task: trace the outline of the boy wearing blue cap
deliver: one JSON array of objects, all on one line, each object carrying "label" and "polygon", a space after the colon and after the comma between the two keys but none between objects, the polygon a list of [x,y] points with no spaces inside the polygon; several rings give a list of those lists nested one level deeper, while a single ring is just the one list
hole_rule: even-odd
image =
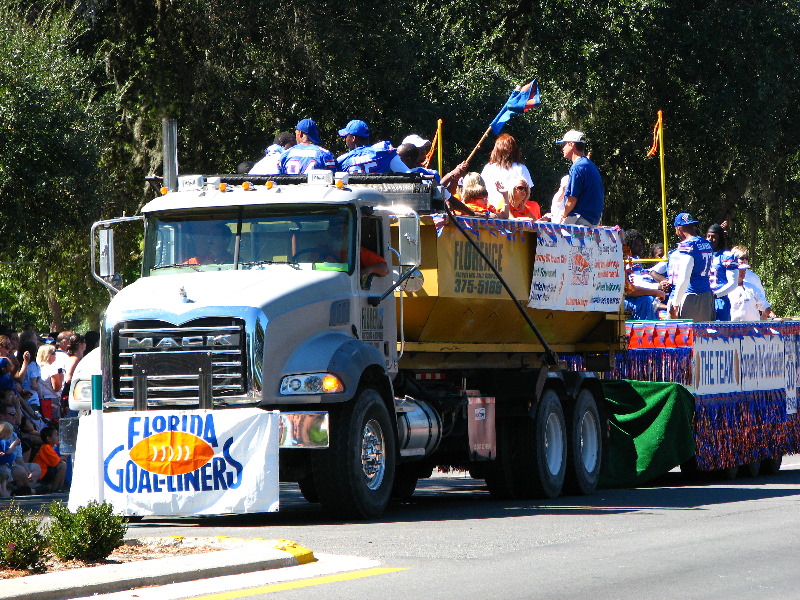
[{"label": "boy wearing blue cap", "polygon": [[709,278],[713,256],[713,248],[710,242],[697,235],[696,220],[688,213],[679,213],[674,220],[675,233],[680,239],[678,246],[669,256],[668,271],[673,290],[668,303],[669,316],[673,318],[690,319],[695,322],[715,321],[716,317],[713,294]]},{"label": "boy wearing blue cap", "polygon": [[302,174],[312,169],[336,169],[336,161],[331,152],[320,146],[320,140],[317,125],[312,119],[305,118],[299,121],[295,129],[297,144],[287,150],[281,155],[279,163],[279,173],[284,174]]},{"label": "boy wearing blue cap", "polygon": [[343,137],[349,151],[337,158],[337,170],[352,173],[374,173],[405,172],[409,170],[388,142],[382,142],[369,146],[368,144],[370,133],[369,126],[364,121],[355,119],[348,122],[346,126],[338,131],[339,136]]}]

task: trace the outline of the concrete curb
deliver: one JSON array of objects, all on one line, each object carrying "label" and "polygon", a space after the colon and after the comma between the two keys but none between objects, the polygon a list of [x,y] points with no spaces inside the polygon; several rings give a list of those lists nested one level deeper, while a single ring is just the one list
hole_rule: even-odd
[{"label": "concrete curb", "polygon": [[315,560],[312,551],[288,540],[236,540],[228,538],[227,542],[239,545],[235,548],[200,554],[179,556],[68,570],[5,580],[0,585],[0,600],[60,600],[129,590],[138,587],[170,584],[226,575],[232,575],[304,564]]}]

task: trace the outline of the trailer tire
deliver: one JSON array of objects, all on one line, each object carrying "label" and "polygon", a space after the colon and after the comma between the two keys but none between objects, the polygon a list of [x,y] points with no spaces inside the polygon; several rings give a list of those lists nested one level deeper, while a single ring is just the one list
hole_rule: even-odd
[{"label": "trailer tire", "polygon": [[740,466],[740,473],[742,476],[754,478],[758,476],[760,471],[761,465],[761,460],[757,460],[748,464]]},{"label": "trailer tire", "polygon": [[566,493],[580,495],[588,495],[594,492],[598,484],[601,472],[603,447],[600,415],[595,398],[589,389],[582,389],[573,403],[567,416],[568,446],[566,475],[564,487]]},{"label": "trailer tire", "polygon": [[777,456],[779,457],[775,457],[761,460],[761,467],[760,472],[765,475],[772,475],[777,474],[780,470],[782,462],[782,456]]},{"label": "trailer tire", "polygon": [[365,388],[359,392],[354,400],[335,407],[330,412],[330,444],[329,449],[315,452],[312,457],[312,465],[314,480],[322,507],[337,518],[373,519],[382,515],[388,504],[393,485],[396,461],[396,441],[390,416],[380,394],[375,389]]},{"label": "trailer tire", "polygon": [[559,395],[552,389],[546,389],[537,403],[535,419],[528,419],[517,428],[514,443],[514,474],[516,494],[523,498],[556,498],[562,491],[566,474],[567,456],[567,429]]}]

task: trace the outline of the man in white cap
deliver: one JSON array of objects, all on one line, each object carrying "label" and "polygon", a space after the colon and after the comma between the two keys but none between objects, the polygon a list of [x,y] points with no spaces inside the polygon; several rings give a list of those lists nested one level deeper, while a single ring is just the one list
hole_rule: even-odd
[{"label": "man in white cap", "polygon": [[280,157],[279,166],[280,174],[302,174],[312,169],[325,169],[336,170],[336,161],[331,152],[320,146],[320,140],[317,125],[312,119],[305,118],[299,121],[295,129],[296,145],[285,151]]},{"label": "man in white cap", "polygon": [[416,134],[412,134],[405,137],[402,144],[413,144],[418,150],[417,166],[423,166],[427,154],[430,150],[431,146],[430,140],[425,139]]},{"label": "man in white cap", "polygon": [[569,171],[569,179],[565,193],[565,208],[562,223],[589,226],[597,226],[600,222],[604,206],[604,190],[600,173],[596,166],[586,155],[586,138],[582,132],[575,130],[569,130],[562,139],[555,144],[562,144],[562,153],[565,159],[570,160],[572,164]]}]

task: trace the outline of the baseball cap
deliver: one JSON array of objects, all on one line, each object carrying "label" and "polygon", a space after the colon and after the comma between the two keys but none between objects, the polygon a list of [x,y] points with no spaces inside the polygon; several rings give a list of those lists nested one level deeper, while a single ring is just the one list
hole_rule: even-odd
[{"label": "baseball cap", "polygon": [[674,220],[674,227],[680,227],[678,226],[696,224],[700,222],[694,219],[690,213],[684,212],[677,215]]},{"label": "baseball cap", "polygon": [[278,144],[273,144],[269,146],[268,146],[266,150],[266,154],[279,154],[283,152],[284,150],[283,146],[282,146]]},{"label": "baseball cap", "polygon": [[369,137],[370,131],[368,126],[364,121],[355,119],[348,122],[346,126],[338,131],[339,136],[344,137],[349,134],[359,137]]},{"label": "baseball cap", "polygon": [[306,134],[309,138],[314,144],[319,144],[320,141],[317,124],[311,119],[306,118],[298,122],[296,129]]},{"label": "baseball cap", "polygon": [[586,139],[585,134],[579,131],[575,130],[569,130],[564,136],[564,138],[554,143],[557,144],[572,142],[578,142],[585,143]]},{"label": "baseball cap", "polygon": [[430,142],[429,140],[425,139],[420,136],[416,134],[412,134],[403,139],[402,143],[406,143],[411,144],[417,147],[417,148],[421,148]]}]

